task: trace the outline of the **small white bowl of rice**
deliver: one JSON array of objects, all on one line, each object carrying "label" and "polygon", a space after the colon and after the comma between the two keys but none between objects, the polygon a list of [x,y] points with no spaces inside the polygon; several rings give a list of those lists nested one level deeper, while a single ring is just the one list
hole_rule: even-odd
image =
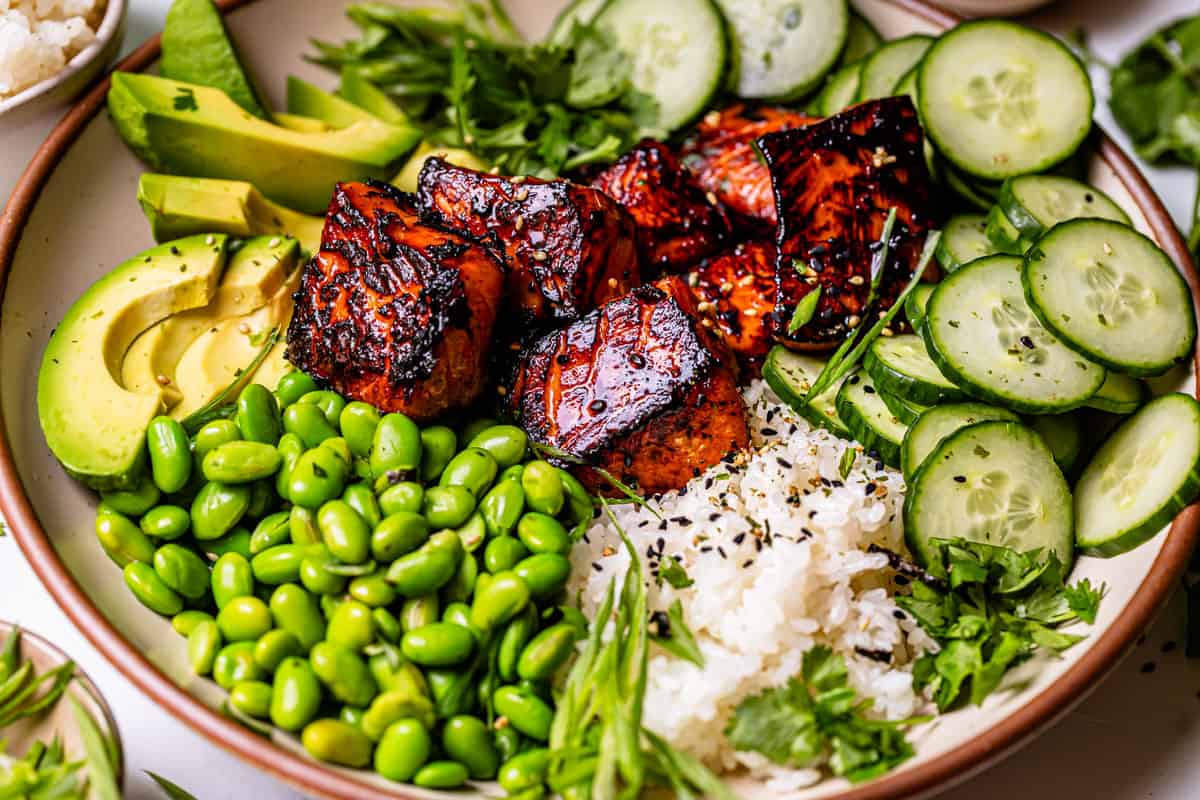
[{"label": "small white bowl of rice", "polygon": [[67,102],[81,92],[114,58],[120,47],[126,12],[126,0],[0,0],[0,116],[19,107],[46,107]]}]

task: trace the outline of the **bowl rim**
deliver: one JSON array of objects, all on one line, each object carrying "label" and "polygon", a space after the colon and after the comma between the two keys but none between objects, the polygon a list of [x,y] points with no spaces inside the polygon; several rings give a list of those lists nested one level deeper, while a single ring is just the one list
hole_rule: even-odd
[{"label": "bowl rim", "polygon": [[5,99],[0,99],[0,116],[24,106],[38,98],[49,93],[69,80],[103,55],[106,49],[121,30],[127,10],[127,0],[107,0],[103,17],[96,31],[95,39],[71,58],[59,72]]},{"label": "bowl rim", "polygon": [[[285,783],[322,797],[361,800],[392,800],[417,797],[398,783],[394,789],[381,789],[352,772],[325,765],[272,743],[208,706],[173,681],[124,638],[90,600],[60,559],[34,512],[17,473],[0,408],[0,508],[13,530],[13,535],[35,573],[64,612],[105,658],[147,695],[209,741]],[[825,800],[892,800],[924,796],[947,789],[998,762],[1053,724],[1080,702],[1129,650],[1167,598],[1185,568],[1200,529],[1200,505],[1187,506],[1173,521],[1160,551],[1124,612],[1095,640],[1090,650],[1053,682],[1023,706],[972,739],[914,769],[888,774],[863,785],[848,788]],[[0,302],[23,230],[43,187],[74,142],[103,107],[110,79],[106,75],[67,113],[34,155],[0,216]],[[1096,127],[1097,155],[1111,168],[1145,216],[1158,243],[1181,268],[1194,303],[1200,306],[1200,278],[1182,237],[1166,209],[1139,169],[1110,137]],[[962,19],[918,0],[882,0],[939,27],[949,27]],[[144,71],[160,54],[160,37],[151,37],[114,68],[126,71]],[[224,14],[249,5],[256,0],[216,0]],[[1200,374],[1200,352],[1193,361]]]}]

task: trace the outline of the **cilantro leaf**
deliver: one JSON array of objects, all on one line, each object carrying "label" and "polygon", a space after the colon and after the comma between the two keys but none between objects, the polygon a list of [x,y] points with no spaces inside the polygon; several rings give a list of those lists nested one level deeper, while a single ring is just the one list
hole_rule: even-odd
[{"label": "cilantro leaf", "polygon": [[1082,620],[1090,624],[1094,624],[1097,614],[1100,601],[1107,590],[1107,585],[1102,583],[1099,588],[1094,588],[1089,579],[1084,578],[1072,585],[1068,585],[1063,588],[1063,594],[1070,609]]},{"label": "cilantro leaf", "polygon": [[792,678],[785,686],[767,690],[758,695],[747,698],[737,707],[726,731],[727,738],[737,749],[760,752],[773,762],[798,768],[807,767],[823,753],[823,738],[817,728],[817,723],[808,689],[800,678]]},{"label": "cilantro leaf", "polygon": [[658,577],[659,586],[664,580],[675,589],[683,589],[692,586],[694,582],[675,556],[668,555],[660,560]]}]

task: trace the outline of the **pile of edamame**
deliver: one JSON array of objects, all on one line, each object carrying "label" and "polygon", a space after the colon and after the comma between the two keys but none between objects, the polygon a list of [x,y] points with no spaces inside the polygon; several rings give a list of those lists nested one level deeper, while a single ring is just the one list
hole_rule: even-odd
[{"label": "pile of edamame", "polygon": [[156,417],[147,429],[148,476],[136,490],[103,493],[96,520],[97,536],[135,596],[186,636],[190,666],[229,691],[229,703],[239,713],[299,734],[306,750],[319,760],[376,771],[388,779],[442,789],[495,778],[515,797],[543,797],[547,739],[554,713],[551,684],[587,627],[576,610],[560,604],[570,572],[568,548],[593,515],[593,500],[574,476],[543,460],[530,459],[526,434],[516,427],[479,419],[457,431],[441,424],[422,428],[402,414],[381,414],[373,407],[318,388],[310,377],[296,371],[283,378],[274,393],[254,383],[242,390],[234,414],[205,424],[192,437],[171,417]]}]

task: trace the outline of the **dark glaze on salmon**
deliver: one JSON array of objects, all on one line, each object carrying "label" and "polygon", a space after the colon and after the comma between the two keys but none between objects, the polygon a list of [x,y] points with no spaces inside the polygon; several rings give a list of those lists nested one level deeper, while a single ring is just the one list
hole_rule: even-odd
[{"label": "dark glaze on salmon", "polygon": [[754,227],[770,227],[776,224],[775,202],[768,168],[753,144],[756,140],[771,132],[802,127],[819,120],[794,110],[771,106],[749,107],[743,104],[734,104],[720,111],[709,112],[684,141],[681,149],[682,163],[695,174],[702,189],[712,193],[727,210],[741,221]]},{"label": "dark glaze on salmon", "polygon": [[[639,287],[559,331],[545,335],[525,351],[511,392],[512,410],[534,441],[561,449],[599,467],[650,494],[677,489],[693,477],[748,443],[747,417],[728,352],[698,321],[689,289],[680,278],[668,278],[653,285]],[[607,493],[613,491],[594,470],[582,466],[575,471],[589,488]]]},{"label": "dark glaze on salmon", "polygon": [[622,205],[634,220],[642,265],[647,272],[679,272],[722,249],[730,235],[729,223],[723,210],[711,201],[665,144],[651,140],[644,140],[593,179],[591,185]]},{"label": "dark glaze on salmon", "polygon": [[[897,217],[880,286],[881,310],[889,307],[911,276],[931,224],[929,178],[923,152],[923,137],[914,106],[906,96],[866,102],[804,129],[771,133],[757,141],[768,164],[780,217],[775,239],[778,247],[776,305],[772,332],[778,341],[796,349],[823,349],[836,346],[861,319],[871,283],[871,263],[890,207],[897,207]],[[815,316],[792,336],[786,330],[798,301],[819,285],[822,291]]]},{"label": "dark glaze on salmon", "polygon": [[771,345],[770,320],[775,308],[775,292],[776,248],[771,241],[750,241],[739,244],[732,249],[704,261],[698,266],[690,283],[700,312],[709,315],[715,322],[715,330],[721,335],[729,349],[739,360],[744,378],[757,375]]},{"label": "dark glaze on salmon", "polygon": [[484,243],[505,260],[508,267],[506,306],[521,322],[542,325],[575,320],[606,301],[619,296],[641,282],[632,220],[616,202],[597,190],[561,180],[545,181],[534,178],[509,178],[457,167],[435,157],[427,160],[418,179],[418,200],[421,210],[444,226],[462,231]]},{"label": "dark glaze on salmon", "polygon": [[338,184],[323,229],[321,249],[305,267],[288,331],[288,360],[311,376],[349,398],[366,401],[386,411],[399,411],[419,420],[430,420],[447,411],[467,407],[482,394],[487,378],[487,357],[502,297],[504,279],[503,264],[486,248],[463,235],[422,221],[413,197],[381,182]]}]

